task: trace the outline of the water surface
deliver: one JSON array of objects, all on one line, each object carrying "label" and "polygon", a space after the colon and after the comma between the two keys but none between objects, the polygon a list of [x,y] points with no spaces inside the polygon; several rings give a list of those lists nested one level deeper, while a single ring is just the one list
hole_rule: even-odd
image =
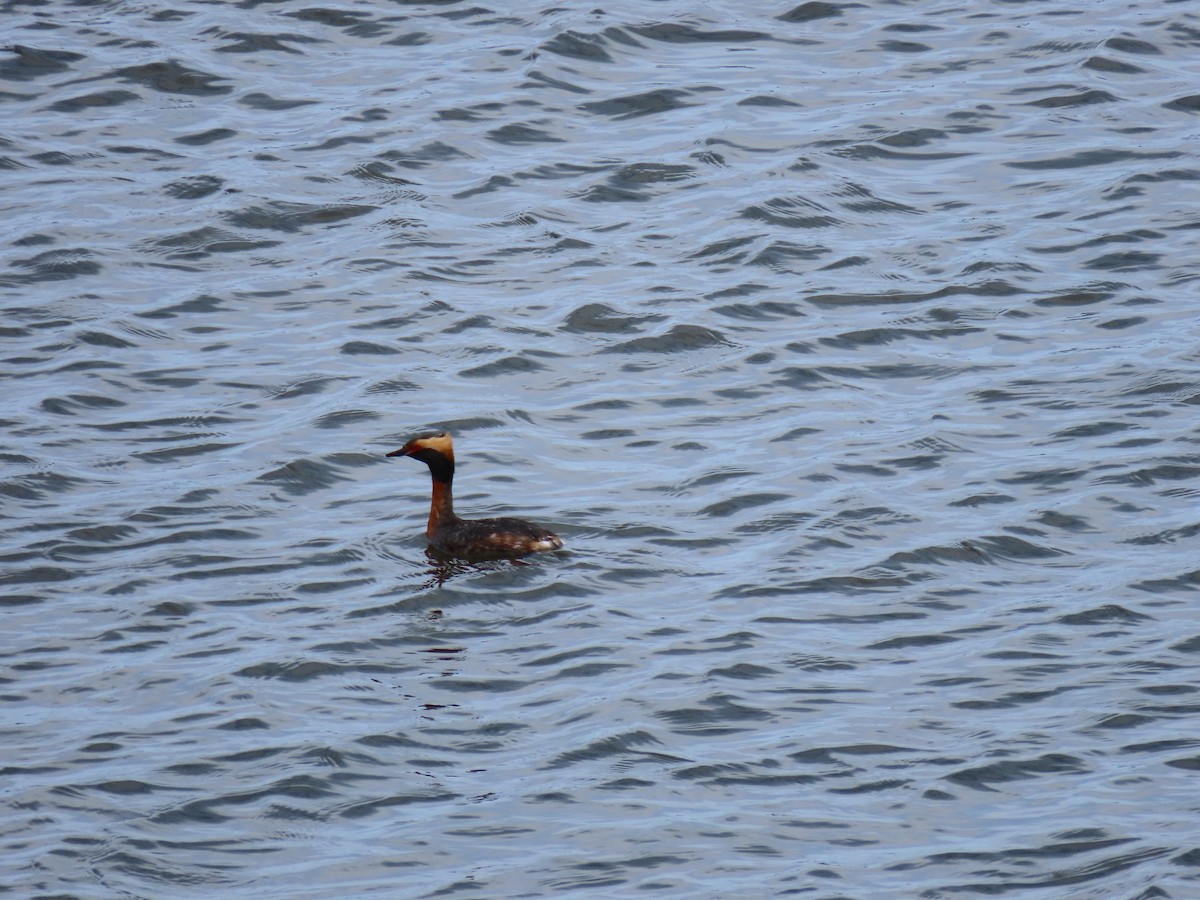
[{"label": "water surface", "polygon": [[[0,600],[4,610],[2,881],[15,897],[887,897],[1188,898],[1200,893],[1197,569],[1200,357],[1195,335],[1199,15],[1190,3],[756,4],[666,2],[549,7],[361,2],[349,5],[0,3],[1,211]],[[383,454],[430,427],[456,433],[460,512],[531,517],[564,535],[568,548],[521,566],[435,568],[423,554],[428,478],[419,464]]]}]

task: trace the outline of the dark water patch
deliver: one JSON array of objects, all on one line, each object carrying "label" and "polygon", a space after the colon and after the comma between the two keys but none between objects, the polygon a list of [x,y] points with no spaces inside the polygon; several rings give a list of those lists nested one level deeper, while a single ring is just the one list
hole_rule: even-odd
[{"label": "dark water patch", "polygon": [[808,229],[824,228],[840,224],[840,220],[833,216],[820,203],[801,197],[774,198],[761,205],[750,206],[742,210],[740,214],[743,218],[753,221],[760,221],[773,225],[791,228]]},{"label": "dark water patch", "polygon": [[132,375],[141,383],[157,388],[187,388],[202,383],[203,379],[182,374],[177,370],[157,370],[153,371],[136,372]]},{"label": "dark water patch", "polygon": [[1030,102],[1029,105],[1045,108],[1080,107],[1101,104],[1119,102],[1119,98],[1105,91],[1094,89],[1090,90],[1082,90],[1073,94],[1048,97]]},{"label": "dark water patch", "polygon": [[875,294],[813,294],[805,297],[806,302],[819,307],[868,306],[883,306],[915,304],[958,296],[1011,297],[1025,292],[1004,282],[993,281],[982,285],[962,286],[952,286],[925,293],[890,292]]},{"label": "dark water patch", "polygon": [[767,763],[761,766],[737,763],[729,764],[706,765],[683,768],[674,773],[675,778],[687,781],[694,781],[713,786],[728,786],[735,785],[765,787],[784,787],[814,784],[826,778],[838,776],[821,776],[799,773],[780,774],[763,772],[763,768],[774,768],[778,763]]},{"label": "dark water patch", "polygon": [[501,376],[526,374],[538,372],[547,369],[545,365],[537,361],[524,356],[510,356],[493,362],[465,369],[460,372],[462,377],[488,379],[496,378]]},{"label": "dark water patch", "polygon": [[105,524],[77,528],[67,532],[67,536],[74,540],[96,544],[103,543],[118,543],[138,533],[134,526]]},{"label": "dark water patch", "polygon": [[954,565],[963,563],[972,564],[987,564],[994,561],[982,547],[976,546],[972,541],[964,541],[958,544],[945,546],[933,546],[891,554],[881,565],[902,568],[914,565]]},{"label": "dark water patch", "polygon": [[629,31],[646,39],[670,44],[717,43],[724,45],[754,42],[771,39],[771,35],[763,32],[748,30],[725,30],[705,31],[692,26],[679,23],[657,23],[643,26],[630,26]]},{"label": "dark water patch", "polygon": [[334,466],[318,460],[298,459],[270,471],[258,477],[257,481],[278,486],[289,494],[300,496],[327,489],[341,481],[348,480]]},{"label": "dark water patch", "polygon": [[841,16],[843,8],[854,8],[858,4],[837,4],[826,2],[822,0],[809,0],[776,17],[777,20],[789,23],[804,23],[827,18],[836,18]]},{"label": "dark water patch", "polygon": [[434,40],[433,36],[427,32],[423,31],[414,31],[388,39],[385,43],[390,46],[418,46],[430,43]]},{"label": "dark water patch", "polygon": [[750,723],[773,717],[771,712],[740,703],[731,695],[717,693],[710,695],[703,700],[701,705],[685,708],[658,711],[656,717],[666,722],[676,733],[700,736],[715,736],[733,734],[746,730]]},{"label": "dark water patch", "polygon": [[[852,145],[839,150],[837,155],[865,162],[877,160],[910,161],[914,162],[959,159],[967,154],[943,151],[920,153],[902,152],[886,144],[887,138],[877,142]],[[842,204],[844,208],[854,212],[883,214],[898,213],[913,215],[922,214],[922,209],[886,199],[872,199],[867,201],[856,201]]]},{"label": "dark water patch", "polygon": [[236,137],[240,133],[230,128],[214,128],[188,135],[180,136],[175,139],[176,143],[188,146],[203,146]]},{"label": "dark water patch", "polygon": [[694,104],[688,99],[695,94],[695,89],[660,89],[637,94],[633,94],[602,101],[591,101],[581,104],[579,108],[585,112],[608,117],[616,121],[622,121],[684,109]]},{"label": "dark water patch", "polygon": [[178,181],[173,181],[162,190],[170,196],[178,200],[198,200],[220,191],[226,182],[215,175],[188,175],[187,177]]},{"label": "dark water patch", "polygon": [[77,577],[77,573],[55,566],[35,566],[21,570],[0,572],[0,585],[7,586],[30,584],[43,584],[67,581]]},{"label": "dark water patch", "polygon": [[1188,401],[1200,391],[1200,383],[1191,380],[1183,381],[1177,380],[1170,371],[1163,371],[1137,383],[1122,391],[1124,396],[1149,396],[1162,395],[1164,399],[1173,400]]},{"label": "dark water patch", "polygon": [[1089,269],[1097,269],[1105,271],[1124,272],[1137,271],[1150,268],[1159,268],[1160,254],[1128,250],[1103,255],[1087,261],[1084,266]]},{"label": "dark water patch", "polygon": [[770,384],[774,386],[787,387],[795,390],[806,391],[831,388],[833,385],[824,375],[810,367],[790,366],[768,373],[777,377]]},{"label": "dark water patch", "polygon": [[1162,51],[1153,43],[1139,39],[1121,36],[1117,36],[1104,40],[1104,46],[1114,51],[1136,55],[1161,55]]},{"label": "dark water patch", "polygon": [[789,442],[816,434],[820,433],[821,429],[805,426],[793,428],[782,435],[771,439],[771,443],[780,442]]},{"label": "dark water patch", "polygon": [[1130,472],[1118,475],[1110,475],[1102,476],[1096,479],[1098,483],[1113,484],[1126,484],[1134,486],[1151,486],[1161,482],[1182,481],[1189,481],[1200,474],[1200,466],[1172,462],[1156,466],[1136,469]]},{"label": "dark water patch", "polygon": [[220,37],[229,42],[213,47],[214,52],[237,53],[276,52],[299,54],[304,52],[291,44],[311,44],[318,43],[318,39],[306,35],[281,33],[273,34],[242,32],[225,32]]},{"label": "dark water patch", "polygon": [[890,343],[917,341],[936,341],[945,340],[949,338],[980,334],[984,329],[963,325],[956,328],[927,328],[923,329],[879,328],[851,332],[833,337],[822,337],[821,342],[824,346],[842,349],[858,349],[862,347],[883,347]]},{"label": "dark water patch", "polygon": [[449,678],[438,681],[435,686],[439,690],[458,695],[478,694],[491,695],[522,691],[528,686],[528,682],[522,680],[490,677],[486,679]]},{"label": "dark water patch", "polygon": [[714,503],[703,508],[697,514],[701,516],[722,518],[730,516],[743,511],[790,499],[790,495],[778,493],[750,493]]},{"label": "dark water patch", "polygon": [[878,139],[879,143],[889,147],[901,148],[922,147],[944,140],[948,137],[946,132],[936,129],[924,128],[920,129],[912,129],[887,135]]},{"label": "dark water patch", "polygon": [[611,658],[615,656],[614,648],[606,646],[598,646],[594,647],[583,647],[557,652],[545,657],[540,657],[522,664],[531,667],[543,667],[552,666],[558,668],[561,673],[563,669],[562,664],[596,656]]},{"label": "dark water patch", "polygon": [[[832,594],[842,596],[856,596],[866,593],[894,593],[897,589],[907,587],[921,580],[921,576],[913,574],[898,576],[894,573],[872,575],[833,576],[781,583],[773,585],[745,584],[722,589],[715,595],[722,598],[737,599],[780,597],[814,594]],[[822,549],[829,549],[829,542],[813,547],[813,557]]]},{"label": "dark water patch", "polygon": [[25,284],[31,285],[43,282],[66,280],[95,275],[101,273],[101,264],[94,259],[94,252],[85,248],[49,250],[28,258],[13,260],[12,264],[20,270],[0,273],[0,283]]},{"label": "dark water patch", "polygon": [[[136,452],[131,456],[145,462],[159,464],[174,463],[182,459],[194,456],[220,452],[238,446],[232,443],[210,442],[203,442],[183,446]],[[171,439],[179,441],[190,440],[198,435],[182,435]]]},{"label": "dark water patch", "polygon": [[1200,112],[1200,94],[1188,95],[1180,97],[1163,104],[1164,108],[1171,110],[1192,113]]},{"label": "dark water patch", "polygon": [[0,79],[10,81],[28,81],[47,76],[69,71],[71,64],[87,58],[83,54],[62,50],[56,50],[20,45],[12,45],[4,48],[4,52],[14,54],[0,62]]},{"label": "dark water patch", "polygon": [[1040,488],[1055,488],[1076,481],[1085,476],[1086,472],[1075,469],[1056,467],[1046,469],[1030,471],[1020,471],[1012,476],[998,479],[1001,484],[1020,486],[1034,486]]},{"label": "dark water patch", "polygon": [[[143,549],[158,546],[207,542],[254,541],[261,537],[261,533],[255,530],[229,528],[225,527],[199,528],[194,529],[179,524],[176,529],[167,534],[140,540],[120,540],[110,539],[92,543],[82,541],[62,545],[47,552],[49,558],[70,561],[96,556],[110,556],[118,544],[121,549],[126,551]],[[124,526],[118,529],[124,538],[136,535],[137,531]],[[85,533],[90,529],[81,529]]]},{"label": "dark water patch", "polygon": [[494,324],[491,318],[484,316],[470,316],[442,330],[446,334],[457,334],[474,329],[490,330]]},{"label": "dark water patch", "polygon": [[589,441],[607,441],[623,439],[633,437],[635,433],[631,430],[627,429],[621,429],[607,428],[583,433],[580,436],[581,439]]},{"label": "dark water patch", "polygon": [[1115,714],[1102,717],[1096,722],[1094,727],[1098,729],[1118,729],[1135,728],[1150,724],[1156,721],[1156,717],[1131,714]]},{"label": "dark water patch", "polygon": [[57,101],[50,105],[49,109],[55,112],[70,113],[77,113],[92,109],[110,108],[141,100],[138,94],[124,90],[114,89],[81,95],[73,98]]},{"label": "dark water patch", "polygon": [[563,326],[566,330],[584,333],[618,334],[637,333],[643,323],[651,323],[660,321],[665,317],[658,315],[629,315],[621,313],[606,304],[590,303],[578,307],[571,312],[564,321]]},{"label": "dark water patch", "polygon": [[667,332],[661,335],[636,338],[606,347],[601,352],[637,355],[683,353],[730,344],[720,332],[702,326],[687,324],[679,324],[674,326]]},{"label": "dark water patch", "polygon": [[775,96],[765,95],[759,95],[750,97],[738,101],[738,106],[781,107],[800,107],[801,104]]},{"label": "dark water patch", "polygon": [[301,231],[313,226],[331,225],[375,211],[376,206],[348,204],[308,204],[280,201],[261,206],[251,207],[224,215],[233,224],[241,227],[277,231],[287,233]]},{"label": "dark water patch", "polygon": [[1083,517],[1065,514],[1051,510],[1047,510],[1039,515],[1036,521],[1040,524],[1073,533],[1080,533],[1091,532],[1096,529]]},{"label": "dark water patch", "polygon": [[[268,249],[279,245],[278,241],[246,237],[230,230],[216,227],[206,227],[158,239],[151,244],[152,248],[161,252],[171,259],[198,261],[218,253],[233,253]],[[147,316],[159,316],[161,313],[141,313]]]},{"label": "dark water patch", "polygon": [[[42,154],[36,154],[29,157],[31,161],[46,166],[73,166],[95,160],[96,156],[95,152],[86,151],[79,154],[69,154],[56,150],[51,150]],[[27,243],[18,240],[17,246],[37,246],[43,244],[52,244],[53,241],[34,240]]]},{"label": "dark water patch", "polygon": [[[175,417],[141,420],[125,420],[110,422],[81,423],[81,426],[101,432],[112,433],[168,428],[204,428],[215,429],[246,421],[244,418],[218,415],[198,415],[200,416]],[[176,437],[185,437],[188,435],[179,435]]]},{"label": "dark water patch", "polygon": [[192,554],[179,557],[171,562],[179,570],[170,576],[172,582],[253,578],[265,578],[294,570],[298,566],[293,562],[268,563],[221,555]]},{"label": "dark water patch", "polygon": [[533,125],[524,123],[513,123],[489,131],[488,136],[491,140],[499,144],[510,146],[516,146],[546,143],[563,143],[565,139]]},{"label": "dark water patch", "polygon": [[[1125,869],[1138,862],[1160,857],[1171,851],[1166,848],[1156,847],[1082,864],[1074,869],[1056,868],[1054,872],[1045,876],[1031,876],[1021,870],[1037,859],[1063,860],[1079,855],[1126,845],[1133,841],[1129,837],[1112,838],[1102,829],[1089,829],[1080,834],[1074,832],[1054,836],[1055,840],[1039,847],[1015,847],[996,852],[962,852],[937,854],[929,861],[941,864],[966,861],[975,865],[988,864],[1006,879],[999,887],[1004,890],[1033,889],[1044,887],[1067,888],[1111,872]],[[979,891],[984,884],[978,882],[953,886],[955,890]],[[1138,895],[1147,898],[1164,895],[1153,892]],[[900,871],[907,867],[896,866]]]},{"label": "dark water patch", "polygon": [[228,80],[217,75],[186,67],[173,60],[117,69],[113,76],[123,80],[140,84],[160,92],[200,97],[213,97],[230,93],[233,89],[232,85],[221,83]]},{"label": "dark water patch", "polygon": [[802,245],[790,241],[776,240],[760,251],[750,259],[748,264],[763,267],[779,273],[789,273],[799,275],[811,263],[828,253],[828,248],[823,245]]},{"label": "dark water patch", "polygon": [[867,649],[876,650],[883,650],[917,648],[933,646],[956,642],[960,639],[952,635],[929,634],[920,634],[895,637],[868,645]]},{"label": "dark water patch", "polygon": [[548,760],[545,767],[553,769],[570,766],[578,763],[600,759],[619,758],[630,755],[636,757],[652,753],[658,756],[666,756],[655,752],[662,746],[660,741],[649,732],[644,730],[635,730],[612,735],[591,742],[586,746],[563,753]]},{"label": "dark water patch", "polygon": [[880,41],[878,48],[886,52],[905,53],[922,53],[931,51],[933,48],[927,44],[910,41],[893,40]]},{"label": "dark water patch", "polygon": [[318,7],[292,11],[288,11],[285,15],[300,21],[316,23],[331,28],[349,31],[355,34],[354,30],[371,23],[375,17],[369,12],[342,10]]},{"label": "dark water patch", "polygon": [[368,393],[400,393],[418,389],[418,385],[413,382],[401,379],[390,379],[371,385],[366,389]]},{"label": "dark water patch", "polygon": [[1005,163],[1012,168],[1035,171],[1052,170],[1065,170],[1123,163],[1132,163],[1144,161],[1157,161],[1178,158],[1175,152],[1153,153],[1140,153],[1133,151],[1114,150],[1089,150],[1066,152],[1057,157],[1035,160]]},{"label": "dark water patch", "polygon": [[1063,440],[1070,440],[1079,438],[1100,437],[1123,432],[1129,429],[1139,427],[1131,423],[1114,421],[1088,422],[1081,425],[1070,427],[1054,433],[1052,437]]},{"label": "dark water patch", "polygon": [[731,265],[744,261],[747,257],[750,249],[759,239],[755,236],[723,239],[705,246],[691,254],[689,258],[694,259],[706,259],[708,265]]},{"label": "dark water patch", "polygon": [[769,514],[751,522],[740,524],[734,529],[737,534],[745,534],[789,533],[811,521],[815,517],[815,513],[782,513],[780,514]]},{"label": "dark water patch", "polygon": [[[1200,636],[1194,636],[1171,646],[1171,650],[1182,653],[1200,653]],[[1188,583],[1200,585],[1200,572],[1190,574],[1188,578]]]},{"label": "dark water patch", "polygon": [[778,674],[777,670],[771,668],[745,663],[741,663],[730,667],[714,669],[709,671],[709,677],[726,678],[737,680],[754,680],[771,677]]},{"label": "dark water patch", "polygon": [[189,316],[194,313],[208,313],[218,311],[224,308],[220,299],[214,296],[204,294],[181,302],[168,305],[152,311],[135,313],[140,317],[154,319],[170,319],[182,316]]},{"label": "dark water patch", "polygon": [[605,47],[606,42],[604,37],[600,35],[568,30],[560,33],[540,45],[541,50],[567,58],[590,62],[605,63],[612,63],[614,60]]},{"label": "dark water patch", "polygon": [[303,682],[331,677],[340,677],[347,673],[374,675],[387,677],[400,673],[400,668],[383,666],[341,665],[313,660],[299,660],[286,663],[263,663],[241,669],[233,674],[243,678],[277,680],[289,682]]},{"label": "dark water patch", "polygon": [[1200,522],[1191,525],[1166,529],[1148,534],[1126,539],[1121,543],[1139,546],[1176,543],[1183,540],[1189,540],[1200,535]]},{"label": "dark water patch", "polygon": [[329,377],[306,378],[279,388],[272,393],[271,399],[278,401],[299,399],[307,396],[323,394],[330,388],[339,383],[340,379]]},{"label": "dark water patch", "polygon": [[1061,616],[1056,621],[1061,624],[1070,625],[1098,625],[1127,624],[1132,625],[1153,619],[1153,617],[1131,610],[1116,604],[1108,604],[1085,611]]},{"label": "dark water patch", "polygon": [[914,752],[913,748],[883,744],[859,744],[810,748],[787,755],[794,761],[805,764],[822,765],[843,763],[838,756],[889,756],[902,753],[906,754]]},{"label": "dark water patch", "polygon": [[676,487],[672,486],[662,488],[666,493],[683,493],[697,489],[709,487],[729,480],[740,479],[756,474],[753,470],[739,468],[706,474],[697,478],[689,480]]},{"label": "dark water patch", "polygon": [[422,169],[459,159],[464,160],[470,159],[470,154],[454,146],[441,141],[431,141],[415,149],[405,150],[391,150],[380,154],[379,158],[393,163],[403,168]]},{"label": "dark water patch", "polygon": [[251,108],[272,112],[284,111],[315,104],[317,100],[305,99],[285,100],[260,91],[255,91],[240,96],[237,102]]},{"label": "dark water patch", "polygon": [[1137,75],[1144,74],[1146,70],[1130,63],[1101,55],[1093,55],[1083,62],[1084,68],[1099,72],[1118,75]]},{"label": "dark water patch", "polygon": [[982,791],[995,791],[1000,789],[995,786],[1028,779],[1042,778],[1050,775],[1063,774],[1080,775],[1089,771],[1083,760],[1069,754],[1051,753],[1038,757],[1003,761],[965,769],[946,776],[945,780],[966,787]]},{"label": "dark water patch", "polygon": [[850,476],[872,476],[882,478],[887,478],[896,475],[895,470],[890,468],[873,464],[838,464],[834,467],[837,471]]},{"label": "dark water patch", "polygon": [[117,349],[129,348],[136,345],[119,337],[99,331],[83,331],[76,337],[81,343]]},{"label": "dark water patch", "polygon": [[46,412],[57,415],[77,415],[85,411],[119,408],[127,406],[126,402],[115,398],[97,395],[85,395],[78,394],[60,398],[56,397],[43,399],[40,407]]},{"label": "dark water patch", "polygon": [[368,355],[386,356],[400,354],[401,350],[397,348],[373,342],[363,341],[351,341],[342,345],[339,349],[340,353],[353,356]]},{"label": "dark water patch", "polygon": [[688,180],[695,177],[695,167],[687,165],[669,165],[642,162],[623,166],[611,173],[607,180],[608,190],[626,202],[650,199],[654,194],[649,190],[653,186]]},{"label": "dark water patch", "polygon": [[110,145],[105,148],[109,153],[122,156],[137,157],[146,162],[157,162],[172,161],[180,159],[180,155],[157,147],[139,145]]},{"label": "dark water patch", "polygon": [[403,316],[387,316],[381,319],[377,318],[372,318],[366,322],[355,322],[350,328],[366,331],[401,331],[420,321],[422,317],[420,313],[410,313]]},{"label": "dark water patch", "polygon": [[361,409],[357,410],[343,410],[327,414],[319,418],[315,423],[316,427],[326,429],[336,429],[361,422],[382,418],[381,414],[373,411]]},{"label": "dark water patch", "polygon": [[161,616],[167,618],[185,618],[194,614],[197,608],[192,604],[173,602],[163,602],[147,612],[148,615]]},{"label": "dark water patch", "polygon": [[969,545],[972,549],[976,549],[990,558],[1016,561],[1043,560],[1069,555],[1067,551],[1048,546],[1038,544],[1009,535],[992,535],[972,539]]}]

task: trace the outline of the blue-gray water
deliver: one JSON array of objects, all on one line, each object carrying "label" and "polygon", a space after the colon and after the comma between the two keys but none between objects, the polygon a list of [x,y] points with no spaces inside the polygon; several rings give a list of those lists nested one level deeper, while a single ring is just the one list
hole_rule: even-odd
[{"label": "blue-gray water", "polygon": [[[755,3],[180,3],[0,3],[0,260],[2,719],[0,885],[18,897],[433,897],[1200,898],[1200,562],[1200,333],[1195,326],[1200,268],[1200,9],[1192,2]],[[462,513],[526,515],[562,533],[569,546],[524,565],[437,572],[423,556],[428,475],[417,462],[382,455],[431,426],[456,432]]]}]

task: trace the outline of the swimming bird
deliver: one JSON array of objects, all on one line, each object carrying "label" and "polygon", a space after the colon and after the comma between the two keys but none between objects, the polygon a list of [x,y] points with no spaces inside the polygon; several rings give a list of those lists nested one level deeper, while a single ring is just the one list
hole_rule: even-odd
[{"label": "swimming bird", "polygon": [[519,557],[534,552],[557,550],[563,546],[563,541],[554,533],[538,525],[521,519],[508,517],[471,520],[460,519],[453,511],[452,486],[455,469],[453,442],[450,434],[443,432],[418,436],[407,442],[402,448],[386,454],[387,457],[411,457],[427,464],[432,478],[432,498],[426,533],[431,546],[436,550],[449,555],[467,557]]}]

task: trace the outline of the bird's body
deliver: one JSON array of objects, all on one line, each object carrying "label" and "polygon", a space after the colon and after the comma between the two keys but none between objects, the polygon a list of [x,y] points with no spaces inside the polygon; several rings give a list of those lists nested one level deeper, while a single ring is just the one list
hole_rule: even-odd
[{"label": "bird's body", "polygon": [[452,485],[455,468],[452,437],[447,433],[420,436],[411,440],[401,449],[388,453],[388,457],[409,456],[424,462],[429,468],[432,480],[432,493],[427,535],[430,545],[436,550],[450,555],[464,557],[518,557],[534,552],[557,550],[563,546],[562,540],[552,532],[531,522],[509,517],[472,520],[460,519],[453,511]]}]

